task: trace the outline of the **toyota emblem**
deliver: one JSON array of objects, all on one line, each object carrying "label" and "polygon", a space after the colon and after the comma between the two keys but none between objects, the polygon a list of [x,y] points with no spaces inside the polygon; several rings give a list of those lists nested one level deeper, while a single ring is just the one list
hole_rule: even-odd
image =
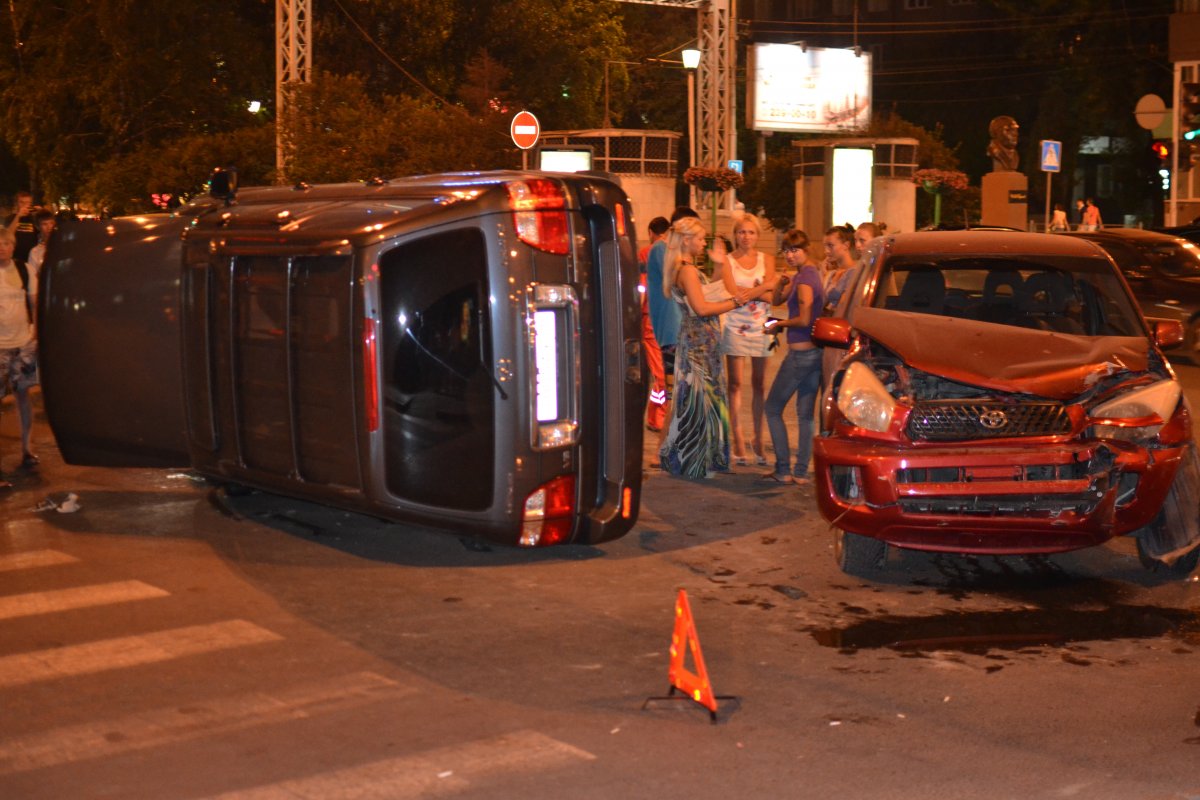
[{"label": "toyota emblem", "polygon": [[998,430],[1004,427],[1008,424],[1008,419],[1006,413],[1001,410],[990,410],[981,414],[978,419],[981,425],[990,430]]}]

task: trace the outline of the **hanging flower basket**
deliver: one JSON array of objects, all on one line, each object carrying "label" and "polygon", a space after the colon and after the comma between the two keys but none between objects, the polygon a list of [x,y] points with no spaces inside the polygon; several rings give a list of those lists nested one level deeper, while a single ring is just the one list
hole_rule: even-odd
[{"label": "hanging flower basket", "polygon": [[940,226],[942,196],[954,190],[961,190],[967,188],[967,175],[957,170],[930,169],[916,170],[912,177],[912,181],[923,188],[925,192],[934,195],[934,226]]},{"label": "hanging flower basket", "polygon": [[943,194],[949,191],[965,189],[968,184],[966,174],[956,170],[930,169],[917,170],[912,177],[913,182],[923,187],[925,191],[931,194]]},{"label": "hanging flower basket", "polygon": [[744,177],[740,172],[726,167],[709,167],[693,166],[686,170],[683,176],[683,181],[703,191],[716,192],[739,188],[744,184]]}]

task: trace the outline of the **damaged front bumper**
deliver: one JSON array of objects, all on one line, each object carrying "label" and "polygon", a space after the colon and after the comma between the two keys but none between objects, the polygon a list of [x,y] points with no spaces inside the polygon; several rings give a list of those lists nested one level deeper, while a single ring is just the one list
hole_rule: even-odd
[{"label": "damaged front bumper", "polygon": [[1157,515],[1185,452],[1184,446],[1153,449],[1131,443],[1093,440],[1055,441],[1051,440],[963,445],[902,445],[837,435],[817,438],[814,444],[815,484],[820,511],[835,527],[912,549],[1001,555],[1059,552],[1091,546],[1147,525]]}]

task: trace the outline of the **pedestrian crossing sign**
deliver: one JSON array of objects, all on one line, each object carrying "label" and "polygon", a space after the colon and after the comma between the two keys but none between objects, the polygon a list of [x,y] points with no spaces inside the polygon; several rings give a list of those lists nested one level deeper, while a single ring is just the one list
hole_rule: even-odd
[{"label": "pedestrian crossing sign", "polygon": [[1047,172],[1057,172],[1061,171],[1061,151],[1062,145],[1061,141],[1051,140],[1041,140],[1041,170]]}]

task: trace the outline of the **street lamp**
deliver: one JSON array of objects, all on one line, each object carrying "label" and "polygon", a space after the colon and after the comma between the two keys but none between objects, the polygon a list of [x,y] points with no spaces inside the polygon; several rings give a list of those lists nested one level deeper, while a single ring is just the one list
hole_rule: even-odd
[{"label": "street lamp", "polygon": [[[695,137],[696,133],[695,114],[695,72],[699,65],[702,53],[697,49],[689,48],[682,51],[681,56],[684,67],[687,73],[688,130],[689,154],[689,166],[695,166],[696,152]],[[695,186],[689,186],[689,206],[695,208]]]}]

